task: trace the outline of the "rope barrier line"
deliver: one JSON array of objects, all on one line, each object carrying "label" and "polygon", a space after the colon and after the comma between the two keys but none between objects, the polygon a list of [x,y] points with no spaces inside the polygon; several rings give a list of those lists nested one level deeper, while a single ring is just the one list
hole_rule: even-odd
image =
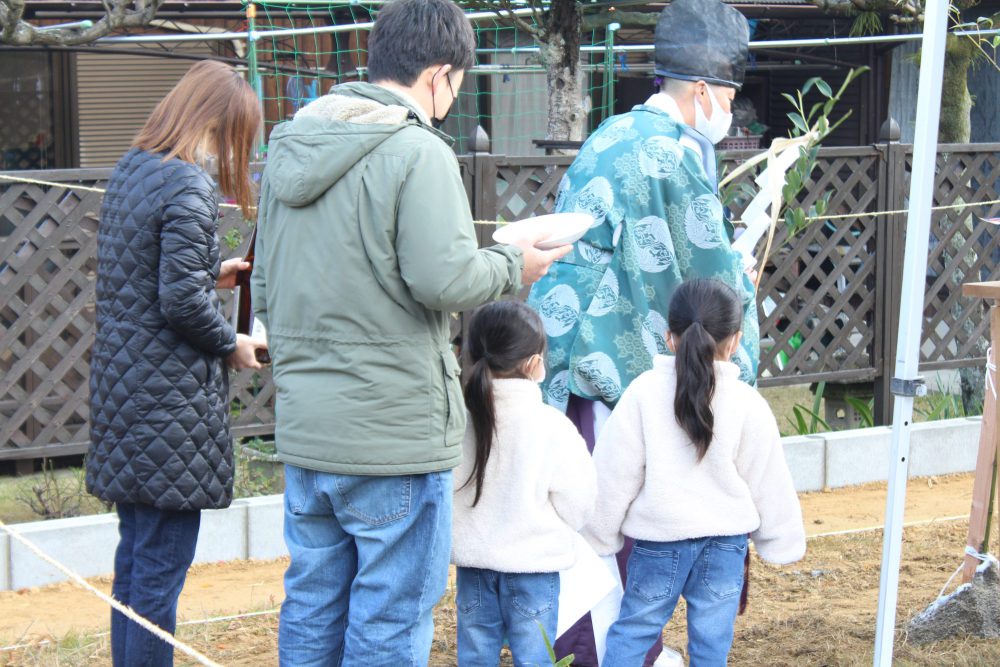
[{"label": "rope barrier line", "polygon": [[[848,535],[879,531],[884,529],[884,525],[878,525],[861,528],[841,530],[806,536],[807,541],[822,538]],[[968,515],[960,515],[958,516],[946,517],[910,522],[904,524],[904,528],[928,525],[936,523],[952,522],[969,519]]]},{"label": "rope barrier line", "polygon": [[[184,621],[176,623],[178,627],[197,625],[204,625],[228,621],[265,616],[275,615],[280,613],[280,608],[248,613],[214,617]],[[54,643],[52,640],[42,640],[37,642],[24,643],[0,647],[0,653],[9,652],[22,649],[48,645]],[[86,636],[97,639],[110,636],[110,631],[105,631]]]},{"label": "rope barrier line", "polygon": [[[93,587],[80,577],[46,555],[24,538],[0,521],[0,528],[23,543],[37,555],[62,571],[83,587],[169,643],[210,667],[221,667],[195,650],[178,641],[171,635],[153,625],[122,604]],[[276,609],[180,622],[178,626],[198,625],[278,614],[281,608]],[[883,530],[884,526],[879,525],[810,535],[806,536],[807,541],[823,538],[841,536]],[[967,515],[960,515],[905,523],[903,528],[969,519]],[[0,647],[0,653],[52,643],[46,640],[35,644],[22,644]],[[97,638],[111,634],[104,632],[92,635]]]},{"label": "rope barrier line", "polygon": [[[99,193],[104,194],[106,190],[87,186],[18,177],[0,173],[0,180],[51,187],[55,187]],[[867,217],[877,217],[909,213],[908,209],[815,216],[805,218],[807,222],[823,221]],[[939,206],[932,207],[931,211],[957,210],[973,207],[1000,204],[1000,199]],[[478,225],[502,225],[507,223],[496,221],[483,221],[477,220],[473,222]],[[238,205],[222,203],[219,207],[238,209]],[[735,220],[732,224],[741,224],[743,220]]]},{"label": "rope barrier line", "polygon": [[[78,190],[102,194],[106,194],[106,189],[99,188],[81,185],[76,185],[69,183],[63,183],[18,177],[0,173],[0,180],[4,180],[21,183],[51,187],[58,187],[73,190]],[[219,207],[237,209],[240,207],[234,204],[221,203]]]},{"label": "rope barrier line", "polygon": [[160,639],[207,667],[222,667],[219,663],[215,662],[192,647],[177,639],[172,635],[144,618],[127,606],[89,584],[83,577],[48,555],[29,540],[0,520],[0,529],[19,542],[42,560],[57,569],[82,588],[92,593],[100,599]]}]

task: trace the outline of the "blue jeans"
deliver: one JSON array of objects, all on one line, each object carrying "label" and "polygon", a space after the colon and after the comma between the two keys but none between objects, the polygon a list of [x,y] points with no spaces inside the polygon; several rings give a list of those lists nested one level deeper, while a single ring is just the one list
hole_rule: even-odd
[{"label": "blue jeans", "polygon": [[543,628],[551,643],[555,641],[560,583],[559,573],[536,573],[524,574],[502,573],[486,569],[458,567],[456,600],[458,633],[457,654],[459,667],[488,667],[499,665],[499,654],[506,636],[516,667],[543,666],[551,663],[542,633]]},{"label": "blue jeans", "polygon": [[[118,503],[116,508],[119,519],[120,540],[115,554],[112,596],[130,607],[141,616],[170,633],[175,632],[177,601],[194,556],[200,523],[200,511],[168,511],[141,504]],[[111,639],[112,659],[114,667],[159,667],[173,665],[173,647],[146,631],[117,611],[111,611]]]},{"label": "blue jeans", "polygon": [[446,589],[451,538],[452,476],[450,471],[410,476],[357,476],[325,473],[286,464],[284,534],[291,561],[284,578],[285,598],[280,611],[279,636],[279,664],[290,667],[340,666],[391,667],[427,665],[433,637],[433,609]]},{"label": "blue jeans", "polygon": [[732,644],[744,573],[744,562],[748,547],[747,535],[734,536],[701,538],[671,542],[637,541],[628,564],[628,580],[618,620],[611,627],[608,634],[606,657],[601,667],[636,667],[642,665],[646,650],[659,636],[672,615],[680,595],[687,601],[688,651],[691,667],[724,667]]}]

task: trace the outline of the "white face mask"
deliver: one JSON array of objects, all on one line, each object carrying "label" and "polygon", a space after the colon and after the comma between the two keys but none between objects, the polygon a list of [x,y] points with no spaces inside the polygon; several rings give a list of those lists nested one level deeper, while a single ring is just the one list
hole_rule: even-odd
[{"label": "white face mask", "polygon": [[695,129],[709,140],[712,144],[716,144],[726,137],[731,126],[733,118],[732,113],[725,113],[717,100],[711,86],[707,86],[708,94],[712,109],[711,118],[706,118],[702,106],[697,99],[693,100],[695,115]]},{"label": "white face mask", "polygon": [[537,365],[534,370],[533,375],[531,379],[535,382],[540,384],[545,381],[546,375],[546,370],[544,360],[541,355],[537,355],[538,357],[538,361]]}]

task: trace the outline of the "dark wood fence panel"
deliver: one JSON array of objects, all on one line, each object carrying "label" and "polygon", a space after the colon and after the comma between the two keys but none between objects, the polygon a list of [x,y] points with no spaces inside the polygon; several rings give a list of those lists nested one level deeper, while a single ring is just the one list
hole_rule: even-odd
[{"label": "dark wood fence panel", "polygon": [[[885,415],[887,381],[893,369],[906,214],[871,215],[905,208],[912,152],[908,146],[823,149],[813,178],[799,199],[806,209],[827,192],[832,195],[826,216],[792,238],[781,225],[761,283],[762,385],[819,381],[870,382],[876,389],[876,412]],[[103,187],[110,170],[14,172],[16,177],[61,183],[59,187],[0,180],[0,459],[24,459],[80,453],[87,447],[89,349],[94,335],[93,292],[95,245],[101,194],[80,187]],[[983,337],[988,324],[977,301],[960,297],[962,281],[1000,279],[1000,241],[997,228],[980,219],[1000,214],[1000,203],[934,211],[928,269],[922,367],[932,369],[982,365],[986,359]],[[572,157],[510,157],[479,153],[458,160],[474,217],[482,221],[510,221],[551,211],[561,179]],[[1000,145],[944,146],[939,153],[935,205],[946,206],[1000,199]],[[274,386],[269,372],[245,371],[232,376],[233,424],[236,436],[272,433],[274,418]],[[229,256],[244,252],[250,229],[235,209],[225,208],[219,227]],[[493,225],[476,225],[480,244],[490,244]],[[725,157],[729,170],[748,155],[732,153]],[[746,203],[735,201],[730,208],[737,219]]]},{"label": "dark wood fence panel", "polygon": [[[922,368],[935,369],[985,364],[989,322],[981,300],[962,297],[960,287],[963,282],[1000,279],[1000,239],[998,227],[982,220],[1000,214],[1000,204],[992,204],[933,211],[924,308],[925,320],[921,350]],[[942,146],[937,158],[934,205],[940,207],[1000,200],[1000,145]],[[911,170],[912,152],[905,151],[905,172],[907,179]]]},{"label": "dark wood fence panel", "polygon": [[[0,459],[26,459],[83,453],[89,441],[89,353],[94,337],[94,280],[96,268],[96,233],[102,195],[85,188],[103,189],[111,170],[67,170],[13,173],[16,177],[66,184],[56,187],[0,180]],[[273,432],[273,386],[269,371],[260,372],[244,371],[231,377],[234,431],[238,436]],[[236,210],[227,208],[220,222],[220,236],[237,229],[241,244],[225,251],[232,257],[243,252],[248,242],[248,227]]]}]

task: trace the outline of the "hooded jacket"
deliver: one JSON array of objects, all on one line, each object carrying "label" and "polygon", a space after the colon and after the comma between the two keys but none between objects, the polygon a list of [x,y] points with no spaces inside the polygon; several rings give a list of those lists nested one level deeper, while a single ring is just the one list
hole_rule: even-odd
[{"label": "hooded jacket", "polygon": [[268,163],[263,175],[252,285],[254,312],[267,328],[276,391],[276,443],[279,457],[286,463],[325,472],[368,475],[417,474],[451,469],[460,463],[466,412],[459,381],[460,367],[448,341],[450,313],[474,307],[520,289],[521,253],[511,246],[479,249],[468,201],[455,156],[443,135],[422,122],[419,110],[401,96],[369,83],[344,84],[299,111],[293,120],[276,128],[270,138]]}]

